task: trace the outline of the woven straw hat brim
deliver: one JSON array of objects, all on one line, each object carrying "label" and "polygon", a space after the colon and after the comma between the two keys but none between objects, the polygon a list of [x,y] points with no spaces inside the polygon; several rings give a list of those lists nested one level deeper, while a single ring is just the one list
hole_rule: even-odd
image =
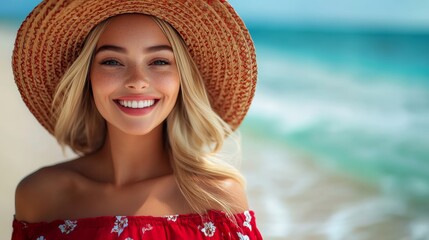
[{"label": "woven straw hat brim", "polygon": [[77,57],[83,45],[84,39],[94,26],[106,19],[116,15],[128,13],[141,13],[155,16],[168,22],[180,33],[186,44],[203,77],[213,109],[234,129],[239,126],[247,112],[254,95],[257,75],[256,59],[254,46],[248,31],[240,18],[233,9],[226,1],[212,0],[122,0],[48,0],[41,3],[33,10],[23,23],[18,32],[13,53],[13,70],[16,83],[24,101],[34,116],[52,134],[56,121],[50,112],[52,101],[58,83],[67,69]]}]

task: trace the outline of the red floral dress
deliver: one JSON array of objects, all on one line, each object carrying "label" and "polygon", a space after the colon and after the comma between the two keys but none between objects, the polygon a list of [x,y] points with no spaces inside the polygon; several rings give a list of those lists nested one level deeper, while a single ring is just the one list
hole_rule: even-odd
[{"label": "red floral dress", "polygon": [[21,221],[13,220],[13,229],[12,240],[61,240],[73,239],[82,240],[86,239],[95,240],[128,240],[151,239],[161,240],[168,239],[190,239],[194,240],[199,239],[245,240],[262,239],[262,236],[257,228],[253,211],[247,211],[234,215],[236,223],[232,222],[223,212],[217,211],[209,211],[206,215],[202,216],[195,214],[173,215],[162,217],[138,216],[111,216],[90,218],[86,218],[75,220],[58,220],[47,223],[28,223]]}]

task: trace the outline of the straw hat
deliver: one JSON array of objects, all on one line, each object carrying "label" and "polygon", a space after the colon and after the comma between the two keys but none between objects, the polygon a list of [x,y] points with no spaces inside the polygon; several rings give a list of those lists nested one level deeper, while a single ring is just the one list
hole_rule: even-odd
[{"label": "straw hat", "polygon": [[50,110],[56,86],[66,70],[77,57],[80,51],[86,36],[94,26],[109,17],[126,13],[142,13],[155,16],[168,22],[178,31],[186,43],[190,52],[202,75],[214,110],[234,129],[238,127],[247,112],[254,94],[257,75],[255,52],[254,46],[248,31],[240,18],[229,4],[223,0],[66,0],[46,0],[37,6],[24,21],[18,32],[13,53],[13,70],[16,83],[24,101],[37,120],[52,134],[56,120],[52,115]]}]

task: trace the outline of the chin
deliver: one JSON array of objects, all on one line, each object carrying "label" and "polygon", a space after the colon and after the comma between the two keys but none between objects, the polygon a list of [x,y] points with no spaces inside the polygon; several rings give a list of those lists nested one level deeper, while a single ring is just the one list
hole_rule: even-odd
[{"label": "chin", "polygon": [[121,133],[126,135],[135,136],[142,136],[146,135],[155,134],[159,131],[159,133],[162,132],[162,123],[160,124],[155,125],[139,124],[129,124],[113,125],[111,130],[113,131],[117,130]]}]

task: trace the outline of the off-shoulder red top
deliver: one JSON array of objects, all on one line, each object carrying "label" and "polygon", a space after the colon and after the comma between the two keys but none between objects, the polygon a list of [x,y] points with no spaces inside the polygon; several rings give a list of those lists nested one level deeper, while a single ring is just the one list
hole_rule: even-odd
[{"label": "off-shoulder red top", "polygon": [[83,240],[87,239],[94,240],[128,240],[151,239],[161,240],[168,239],[189,239],[196,240],[201,239],[244,240],[263,239],[257,227],[253,211],[247,211],[234,215],[236,223],[232,221],[222,212],[213,210],[202,216],[195,214],[173,215],[162,217],[140,216],[108,216],[70,220],[56,220],[51,222],[33,223],[28,223],[21,221],[13,220],[13,227],[12,240],[55,240],[60,239],[65,240],[72,239]]}]

